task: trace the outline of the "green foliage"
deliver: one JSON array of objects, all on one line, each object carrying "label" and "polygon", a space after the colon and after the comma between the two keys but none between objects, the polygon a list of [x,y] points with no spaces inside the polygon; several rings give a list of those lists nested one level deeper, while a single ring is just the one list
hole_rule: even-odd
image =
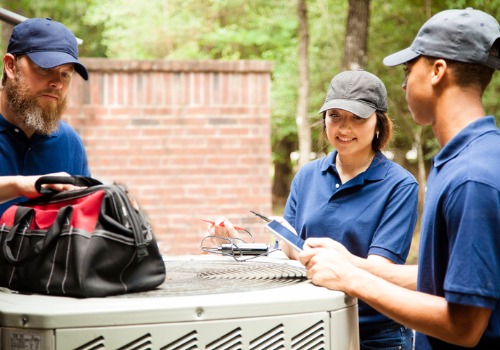
[{"label": "green foliage", "polygon": [[156,50],[164,46],[164,35],[165,28],[161,21],[166,10],[159,1],[148,1],[147,6],[137,1],[115,0],[102,1],[98,0],[90,0],[90,5],[87,11],[83,17],[83,21],[90,25],[98,25],[103,27],[101,41],[106,49],[105,53],[107,57],[120,58],[125,58],[146,59],[155,58],[161,55],[161,48],[159,54]]},{"label": "green foliage", "polygon": [[[324,102],[328,88],[332,78],[337,74],[340,73],[344,47],[344,42],[347,13],[347,1],[324,1],[309,2],[308,13],[310,41],[309,55],[310,81],[310,89],[309,114],[311,117],[311,125],[315,125],[322,119],[318,112]],[[313,129],[314,142],[318,146],[311,148],[316,151],[321,151],[318,140],[321,129]]]},{"label": "green foliage", "polygon": [[[19,14],[28,18],[39,17],[43,18],[48,17],[63,23],[75,33],[75,36],[83,40],[83,44],[79,48],[79,52],[80,56],[93,56],[98,57],[104,55],[104,48],[101,44],[101,34],[102,28],[99,26],[91,26],[87,23],[83,22],[82,18],[91,4],[92,0],[46,0],[42,1],[22,0],[0,0],[0,6],[8,10]],[[4,43],[3,47],[6,47],[8,37],[3,39]],[[2,23],[2,27],[8,25]]]},{"label": "green foliage", "polygon": [[[392,53],[408,47],[411,43],[419,28],[426,19],[426,12],[422,1],[395,0],[390,2],[376,0],[372,0],[371,9],[371,19],[369,31],[368,58],[367,70],[380,77],[385,84],[388,92],[389,104],[389,114],[395,125],[394,135],[392,145],[396,149],[409,150],[413,147],[414,139],[413,135],[418,131],[418,126],[413,122],[412,117],[407,107],[404,93],[401,88],[404,78],[403,67],[387,67],[382,64],[383,58]],[[397,159],[403,163],[405,159]]]},{"label": "green foliage", "polygon": [[[297,31],[298,23],[296,1],[284,0],[145,0],[0,0],[0,6],[28,17],[51,17],[64,23],[85,43],[79,47],[81,56],[144,59],[260,59],[273,61],[272,86],[272,146],[286,138],[288,143],[297,143],[296,116],[298,81],[297,54]],[[468,6],[483,10],[500,20],[500,0],[455,0],[429,1],[430,9],[423,0],[371,0],[369,32],[367,70],[377,75],[385,82],[389,96],[389,112],[396,125],[392,146],[404,153],[413,147],[414,134],[421,130],[413,121],[401,89],[404,73],[401,67],[385,67],[382,63],[383,57],[410,45],[419,28],[430,15],[447,8],[463,8]],[[318,110],[322,104],[331,78],[340,72],[343,53],[348,0],[308,0],[310,92],[309,113],[312,126],[319,120]],[[483,99],[487,113],[494,114],[499,110],[500,77],[497,72]],[[426,158],[430,158],[439,148],[430,128],[424,128],[423,135]],[[273,146],[273,158],[280,161],[289,161],[289,155]],[[312,130],[317,141],[319,130]]]},{"label": "green foliage", "polygon": [[472,8],[484,11],[495,17],[498,21],[500,17],[500,0],[446,0],[445,5],[441,8],[463,8],[472,7]]},{"label": "green foliage", "polygon": [[[499,21],[500,21],[500,0],[448,0],[445,2],[447,8],[463,8],[470,7],[487,12]],[[492,81],[488,87],[483,97],[483,104],[487,115],[496,115],[497,125],[500,125],[500,116],[499,112],[500,108],[500,103],[498,99],[500,92],[500,75],[497,71],[493,76]]]},{"label": "green foliage", "polygon": [[[367,69],[380,77],[386,85],[389,98],[389,112],[395,123],[396,128],[393,140],[393,148],[410,150],[414,141],[413,134],[418,131],[418,126],[413,122],[412,117],[407,108],[404,94],[401,90],[404,74],[402,67],[386,67],[381,63],[383,58],[389,54],[408,47],[416,35],[420,27],[428,18],[428,12],[422,1],[414,0],[395,0],[388,2],[381,0],[372,0],[372,6],[368,55],[369,57]],[[500,16],[500,0],[449,0],[445,1],[433,1],[430,10],[430,15],[446,9],[472,7],[489,13],[499,20]],[[494,77],[483,98],[485,109],[488,114],[496,114],[500,108],[500,103],[497,97],[500,91],[500,79],[498,71]],[[439,151],[439,146],[429,126],[423,132],[425,159],[428,160]],[[498,115],[496,120],[500,122],[500,118]]]},{"label": "green foliage", "polygon": [[294,2],[273,0],[171,0],[167,2],[160,0],[150,0],[147,7],[142,0],[112,0],[106,1],[94,0],[84,19],[89,23],[104,26],[102,40],[107,49],[106,53],[110,57],[134,58],[199,59],[261,59],[274,61],[272,93],[273,127],[273,140],[296,134],[295,117],[297,87],[296,46],[296,32],[297,22]]}]

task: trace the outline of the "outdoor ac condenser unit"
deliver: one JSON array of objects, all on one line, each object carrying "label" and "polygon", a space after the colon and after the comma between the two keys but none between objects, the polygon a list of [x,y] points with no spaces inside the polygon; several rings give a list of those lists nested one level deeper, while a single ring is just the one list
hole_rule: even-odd
[{"label": "outdoor ac condenser unit", "polygon": [[18,294],[7,290],[0,291],[0,342],[2,350],[102,350],[106,349],[139,350],[250,349],[254,350],[275,349],[317,350],[321,349],[348,350],[359,349],[357,301],[342,293],[315,286],[305,279],[305,270],[299,263],[285,259],[267,257],[238,263],[230,257],[219,258],[211,256],[174,257],[166,260],[167,280],[158,290],[103,298],[76,299],[78,298]]}]

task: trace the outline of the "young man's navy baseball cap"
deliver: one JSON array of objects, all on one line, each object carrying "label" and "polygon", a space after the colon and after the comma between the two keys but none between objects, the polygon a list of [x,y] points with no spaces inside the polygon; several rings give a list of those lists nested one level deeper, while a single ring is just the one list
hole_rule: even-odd
[{"label": "young man's navy baseball cap", "polygon": [[86,69],[78,60],[78,45],[75,35],[66,27],[62,24],[49,18],[32,18],[24,21],[14,27],[12,33],[8,46],[7,52],[16,55],[25,54],[37,65],[43,68],[48,69],[68,63],[74,63],[75,71],[79,73],[83,79],[88,80],[88,73]]},{"label": "young man's navy baseball cap", "polygon": [[410,61],[422,55],[468,63],[480,64],[500,71],[500,57],[491,55],[491,50],[494,44],[500,45],[497,41],[500,37],[500,27],[495,18],[484,12],[470,8],[465,9],[455,9],[442,11],[433,16],[422,26],[410,47],[395,53],[384,58],[383,63],[387,66],[396,66]]}]

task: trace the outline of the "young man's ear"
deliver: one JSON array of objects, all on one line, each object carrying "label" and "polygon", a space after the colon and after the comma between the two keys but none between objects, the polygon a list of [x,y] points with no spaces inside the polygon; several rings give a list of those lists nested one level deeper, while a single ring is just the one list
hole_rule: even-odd
[{"label": "young man's ear", "polygon": [[438,59],[434,61],[432,69],[432,73],[431,82],[434,86],[440,83],[445,76],[447,72],[448,67],[446,61],[443,59]]}]

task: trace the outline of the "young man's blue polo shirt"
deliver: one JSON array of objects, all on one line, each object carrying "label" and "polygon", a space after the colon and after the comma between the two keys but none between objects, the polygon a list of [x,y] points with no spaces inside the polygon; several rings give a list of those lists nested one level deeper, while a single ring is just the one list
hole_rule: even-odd
[{"label": "young man's blue polo shirt", "polygon": [[[35,133],[31,138],[28,138],[21,129],[10,123],[0,114],[0,176],[27,175],[40,175],[57,172],[66,172],[72,175],[90,176],[86,154],[83,143],[75,131],[66,123],[62,121],[59,124],[59,130],[48,136],[43,136]],[[21,198],[0,204],[0,215],[13,203],[25,199]]]},{"label": "young man's blue polo shirt", "polygon": [[[490,321],[477,349],[500,349],[500,130],[496,127],[494,118],[490,116],[479,119],[471,124],[454,137],[439,153],[434,159],[432,168],[428,178],[420,241],[418,291],[443,297],[450,303],[488,308],[492,310]],[[416,341],[417,349],[455,349],[459,348],[430,337],[417,333]]]},{"label": "young man's blue polo shirt", "polygon": [[[418,184],[414,177],[406,170],[397,164],[387,159],[381,152],[377,153],[368,169],[346,183],[342,184],[334,163],[337,153],[336,151],[324,158],[313,161],[303,166],[294,178],[283,216],[295,229],[302,238],[315,237],[329,237],[345,245],[352,254],[365,258],[370,254],[380,255],[400,264],[404,263],[408,254],[418,215]],[[359,305],[360,327],[365,329],[391,322],[388,318],[379,313],[360,300]]]}]

